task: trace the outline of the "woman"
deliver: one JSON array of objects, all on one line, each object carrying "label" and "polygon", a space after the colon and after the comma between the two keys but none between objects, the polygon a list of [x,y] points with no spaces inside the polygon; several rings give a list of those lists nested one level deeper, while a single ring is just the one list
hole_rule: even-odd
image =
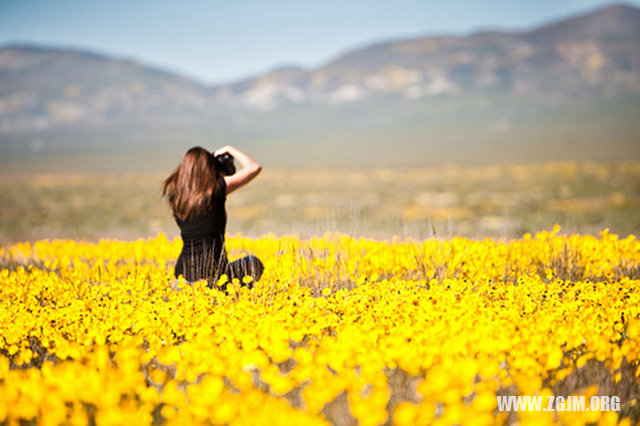
[{"label": "woman", "polygon": [[[237,277],[243,285],[243,278],[248,275],[253,278],[250,287],[260,278],[264,269],[260,260],[254,256],[248,256],[230,263],[228,262],[225,244],[226,212],[225,208],[226,196],[255,178],[261,171],[261,166],[246,154],[231,146],[225,146],[212,154],[200,147],[191,148],[185,155],[176,170],[164,181],[162,195],[167,197],[177,223],[180,228],[183,241],[183,248],[175,266],[175,276],[183,275],[186,281],[208,280],[210,288],[217,282],[222,274],[226,274],[229,280]],[[242,169],[230,175],[224,175],[215,157],[225,154],[229,154],[239,162]]]}]

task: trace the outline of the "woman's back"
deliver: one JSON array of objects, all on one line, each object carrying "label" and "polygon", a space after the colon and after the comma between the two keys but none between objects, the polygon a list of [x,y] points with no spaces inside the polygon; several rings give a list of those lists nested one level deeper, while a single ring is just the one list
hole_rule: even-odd
[{"label": "woman's back", "polygon": [[196,216],[185,220],[176,217],[176,222],[180,229],[183,242],[183,249],[176,265],[175,276],[182,274],[189,281],[210,278],[219,267],[227,265],[227,256],[224,247],[224,238],[226,227],[226,211],[225,207],[226,197],[226,185],[223,178],[219,177],[208,209]]}]

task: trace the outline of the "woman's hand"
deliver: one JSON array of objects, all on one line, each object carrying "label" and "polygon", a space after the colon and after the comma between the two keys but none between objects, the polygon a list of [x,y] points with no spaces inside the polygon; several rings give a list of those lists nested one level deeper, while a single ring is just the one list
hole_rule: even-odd
[{"label": "woman's hand", "polygon": [[[215,157],[217,157],[227,152],[232,153],[229,151],[234,149],[232,146],[228,145],[226,146],[225,146],[216,150],[213,155]],[[231,154],[232,156],[234,155],[232,154]]]},{"label": "woman's hand", "polygon": [[226,184],[226,194],[228,195],[236,189],[248,183],[253,179],[261,172],[262,168],[256,161],[241,151],[229,145],[227,145],[215,151],[214,156],[218,156],[228,152],[234,159],[238,161],[243,168],[234,174],[229,176],[224,176]]}]

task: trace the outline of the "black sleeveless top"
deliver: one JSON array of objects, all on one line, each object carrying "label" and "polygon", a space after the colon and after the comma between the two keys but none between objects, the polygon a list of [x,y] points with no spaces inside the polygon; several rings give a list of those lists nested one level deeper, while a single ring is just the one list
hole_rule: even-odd
[{"label": "black sleeveless top", "polygon": [[224,238],[227,220],[225,207],[226,197],[226,183],[223,177],[218,177],[216,188],[213,193],[210,208],[201,214],[186,221],[175,218],[180,229],[183,242],[183,248],[175,266],[175,276],[183,275],[186,280],[193,281],[204,279],[215,280],[227,269],[228,265],[227,255],[224,244]]}]

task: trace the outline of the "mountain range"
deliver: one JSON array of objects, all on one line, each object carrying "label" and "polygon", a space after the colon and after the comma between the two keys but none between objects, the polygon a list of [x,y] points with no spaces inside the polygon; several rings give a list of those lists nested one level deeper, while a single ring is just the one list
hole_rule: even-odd
[{"label": "mountain range", "polygon": [[131,154],[147,151],[174,154],[193,144],[221,145],[232,142],[253,149],[271,162],[317,162],[353,164],[450,161],[471,159],[518,160],[571,157],[615,159],[638,155],[640,98],[640,9],[621,3],[520,32],[485,31],[463,36],[443,35],[381,42],[347,52],[315,69],[287,67],[231,84],[208,86],[137,62],[84,51],[27,45],[10,45],[0,48],[0,154],[6,159],[100,153],[117,158],[119,152]]}]

